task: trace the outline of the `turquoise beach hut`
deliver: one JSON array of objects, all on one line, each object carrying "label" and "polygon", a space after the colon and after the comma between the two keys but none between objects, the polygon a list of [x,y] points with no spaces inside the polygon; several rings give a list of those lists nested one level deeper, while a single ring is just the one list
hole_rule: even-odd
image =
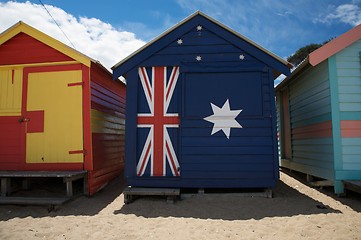
[{"label": "turquoise beach hut", "polygon": [[360,185],[361,181],[361,57],[361,24],[352,29],[313,52],[295,69],[292,74],[276,87],[278,132],[280,144],[280,166],[286,168],[305,173],[308,176],[321,178],[333,185],[335,194],[344,194],[344,189],[350,184]]}]

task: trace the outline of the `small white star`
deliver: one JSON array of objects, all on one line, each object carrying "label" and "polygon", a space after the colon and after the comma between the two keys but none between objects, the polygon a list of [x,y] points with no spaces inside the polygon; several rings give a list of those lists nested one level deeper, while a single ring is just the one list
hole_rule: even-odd
[{"label": "small white star", "polygon": [[197,57],[196,55],[196,59],[197,61],[201,61],[202,59],[202,58],[199,54]]},{"label": "small white star", "polygon": [[243,110],[244,109],[236,110],[230,110],[230,106],[228,98],[222,107],[223,108],[220,108],[212,103],[211,104],[212,109],[214,114],[207,117],[203,119],[210,122],[214,123],[213,128],[211,134],[212,135],[216,133],[221,130],[222,130],[225,135],[229,140],[230,132],[231,128],[242,128],[242,126],[237,122],[236,118]]},{"label": "small white star", "polygon": [[245,57],[242,53],[239,57],[240,60],[244,60],[245,58]]},{"label": "small white star", "polygon": [[178,39],[177,42],[178,46],[179,45],[183,44],[183,40],[182,39]]},{"label": "small white star", "polygon": [[198,25],[196,29],[198,30],[196,31],[201,31],[202,30],[202,26],[200,25]]}]

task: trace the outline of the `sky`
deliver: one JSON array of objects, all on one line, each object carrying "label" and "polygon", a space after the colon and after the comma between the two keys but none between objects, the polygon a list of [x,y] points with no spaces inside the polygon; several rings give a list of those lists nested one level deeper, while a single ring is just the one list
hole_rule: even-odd
[{"label": "sky", "polygon": [[[2,32],[20,20],[59,40],[94,59],[99,61],[109,69],[124,58],[171,27],[198,10],[203,12],[284,59],[291,55],[299,48],[311,43],[320,43],[340,35],[361,23],[361,0],[215,0],[105,0],[101,1],[67,0],[0,1],[0,32]],[[61,29],[55,24],[54,19]]]}]

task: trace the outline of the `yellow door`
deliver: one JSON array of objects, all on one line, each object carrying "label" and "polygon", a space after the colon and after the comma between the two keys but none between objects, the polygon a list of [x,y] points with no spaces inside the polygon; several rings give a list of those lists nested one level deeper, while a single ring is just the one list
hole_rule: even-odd
[{"label": "yellow door", "polygon": [[[28,80],[28,86],[26,110],[28,114],[28,126],[26,138],[26,163],[79,163],[84,161],[83,154],[70,154],[72,153],[83,150],[82,102],[82,86],[70,84],[81,81],[81,71],[63,71],[61,72],[29,73]],[[31,127],[37,124],[40,126],[29,128],[31,122]]]}]

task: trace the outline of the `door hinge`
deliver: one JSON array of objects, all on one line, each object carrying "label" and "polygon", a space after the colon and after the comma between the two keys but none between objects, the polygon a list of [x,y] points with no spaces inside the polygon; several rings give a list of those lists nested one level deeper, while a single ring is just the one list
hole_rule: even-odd
[{"label": "door hinge", "polygon": [[68,85],[68,87],[77,86],[83,86],[84,84],[84,82],[75,82],[73,83],[68,83],[67,87]]},{"label": "door hinge", "polygon": [[83,150],[71,150],[67,153],[72,154],[81,154],[86,155],[86,150],[85,149]]}]

